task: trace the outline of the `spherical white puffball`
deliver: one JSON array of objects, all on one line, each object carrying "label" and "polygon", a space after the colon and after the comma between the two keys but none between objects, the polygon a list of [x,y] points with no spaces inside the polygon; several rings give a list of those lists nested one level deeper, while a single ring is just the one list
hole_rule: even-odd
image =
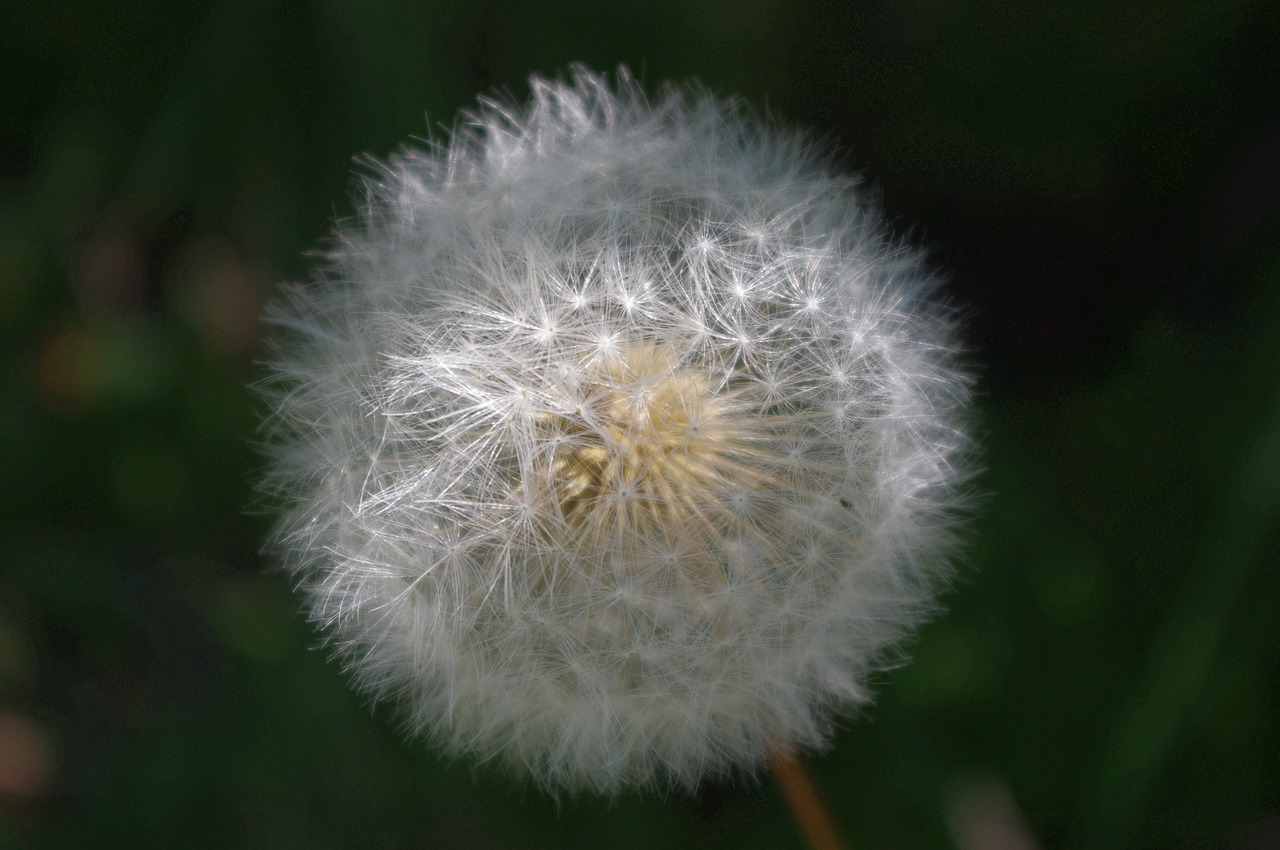
[{"label": "spherical white puffball", "polygon": [[731,101],[672,87],[650,102],[623,70],[615,83],[577,67],[566,83],[534,78],[527,107],[485,101],[445,143],[407,150],[377,168],[355,221],[337,227],[333,245],[311,284],[291,289],[275,307],[266,491],[285,502],[278,547],[319,627],[363,693],[399,704],[409,725],[453,753],[506,762],[549,789],[613,791],[665,782],[690,788],[707,776],[758,769],[773,753],[820,748],[838,716],[867,701],[867,678],[884,667],[890,647],[930,611],[965,476],[967,377],[956,367],[951,322],[931,301],[935,280],[919,253],[894,240],[855,180],[831,172],[804,137],[778,129]]}]

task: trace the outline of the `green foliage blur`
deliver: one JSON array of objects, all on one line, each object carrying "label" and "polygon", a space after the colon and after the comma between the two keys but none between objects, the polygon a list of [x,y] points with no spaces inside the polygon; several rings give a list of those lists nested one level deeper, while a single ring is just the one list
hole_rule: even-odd
[{"label": "green foliage blur", "polygon": [[272,509],[253,497],[260,404],[250,390],[263,337],[257,314],[279,281],[302,278],[333,217],[351,212],[360,154],[385,156],[411,137],[440,137],[478,93],[500,88],[522,97],[528,76],[582,61],[604,71],[626,62],[647,85],[693,77],[810,128],[880,193],[895,223],[931,247],[964,314],[980,379],[981,501],[944,615],[924,630],[864,717],[850,718],[812,768],[853,848],[1280,848],[1280,14],[1270,2],[1062,3],[805,0],[496,3],[489,0],[8,0],[0,12],[0,770],[0,847],[567,848],[799,847],[788,813],[767,778],[676,794],[556,801],[482,765],[444,762],[422,743],[399,738],[394,715],[351,694],[261,551]]}]

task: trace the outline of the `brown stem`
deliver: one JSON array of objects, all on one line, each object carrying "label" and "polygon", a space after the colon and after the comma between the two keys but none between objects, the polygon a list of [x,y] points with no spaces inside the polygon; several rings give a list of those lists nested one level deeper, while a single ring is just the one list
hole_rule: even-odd
[{"label": "brown stem", "polygon": [[845,846],[839,834],[829,809],[823,800],[804,762],[790,752],[778,751],[770,760],[770,768],[775,781],[788,804],[801,833],[811,850],[844,850]]}]

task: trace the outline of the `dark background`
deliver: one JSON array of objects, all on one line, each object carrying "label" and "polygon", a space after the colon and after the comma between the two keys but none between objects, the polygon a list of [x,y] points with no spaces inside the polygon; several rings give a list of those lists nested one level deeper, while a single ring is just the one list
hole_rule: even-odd
[{"label": "dark background", "polygon": [[965,315],[979,382],[984,502],[944,616],[925,629],[864,718],[850,718],[813,768],[854,848],[1259,848],[1280,846],[1280,92],[1280,14],[1267,2],[1061,3],[791,0],[512,3],[405,0],[147,0],[131,2],[8,0],[0,14],[0,832],[0,846],[372,848],[523,847],[796,847],[787,813],[770,784],[708,787],[693,800],[674,794],[560,801],[481,766],[444,762],[350,692],[297,613],[288,582],[259,555],[271,518],[252,508],[260,404],[248,390],[261,350],[260,306],[279,281],[300,278],[333,217],[351,211],[353,156],[386,156],[411,136],[438,135],[478,93],[499,86],[522,97],[529,73],[554,74],[577,59],[604,71],[626,62],[647,85],[694,77],[819,133],[878,190],[896,227],[932,248]]}]

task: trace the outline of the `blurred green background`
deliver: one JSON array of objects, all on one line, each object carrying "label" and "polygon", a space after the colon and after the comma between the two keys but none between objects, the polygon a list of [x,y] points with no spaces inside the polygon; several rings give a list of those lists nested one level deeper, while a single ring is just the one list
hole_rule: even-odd
[{"label": "blurred green background", "polygon": [[716,92],[737,93],[819,133],[880,192],[897,227],[932,248],[965,312],[979,383],[985,494],[945,615],[925,629],[864,718],[850,718],[813,768],[854,848],[1280,848],[1280,14],[1271,2],[1057,3],[801,0],[462,2],[451,0],[8,0],[0,12],[0,642],[0,847],[421,848],[799,846],[783,805],[769,783],[712,786],[697,794],[555,801],[482,767],[444,762],[350,692],[299,616],[287,582],[259,554],[271,518],[252,508],[258,402],[247,389],[262,349],[258,311],[279,281],[300,278],[333,217],[350,211],[357,154],[387,155],[411,136],[438,135],[478,93],[500,86],[521,97],[530,72],[553,74],[575,59],[605,71],[625,62],[647,83],[696,77]]}]

